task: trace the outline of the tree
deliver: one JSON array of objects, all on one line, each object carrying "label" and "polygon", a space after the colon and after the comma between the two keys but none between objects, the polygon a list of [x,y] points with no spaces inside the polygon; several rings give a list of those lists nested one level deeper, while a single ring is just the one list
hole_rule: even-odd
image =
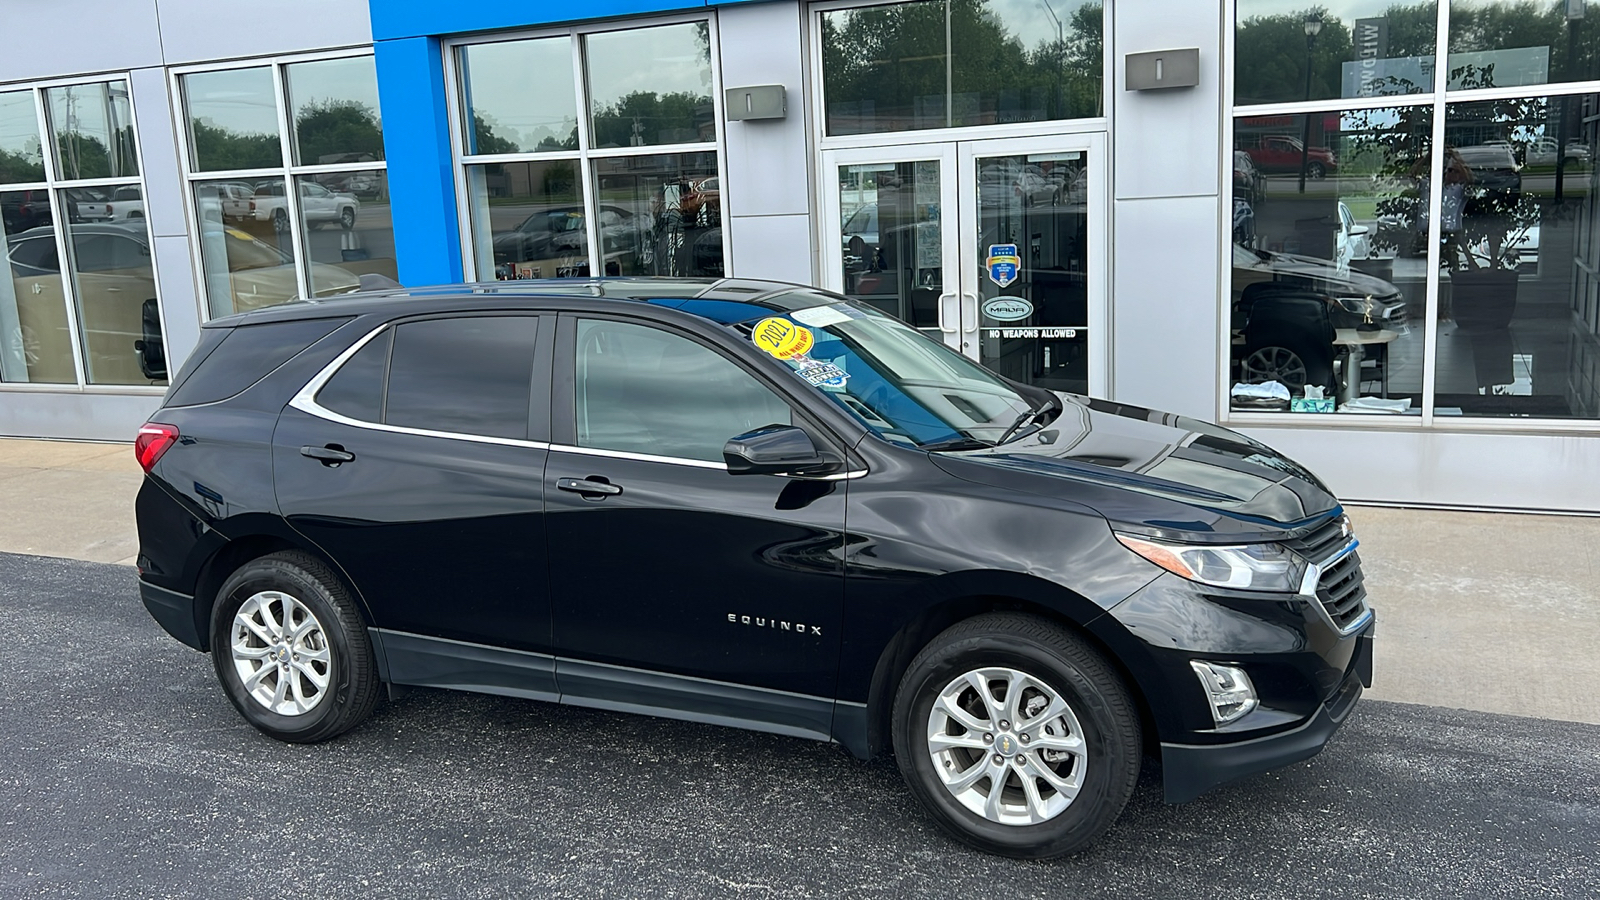
[{"label": "tree", "polygon": [[366,104],[351,100],[330,99],[325,101],[312,101],[301,108],[296,117],[295,130],[300,164],[311,164],[375,160],[384,158],[383,138],[378,113]]},{"label": "tree", "polygon": [[202,168],[210,170],[227,170],[272,167],[281,167],[283,163],[280,140],[277,134],[240,132],[211,124],[208,120],[198,119],[191,124],[195,155]]}]

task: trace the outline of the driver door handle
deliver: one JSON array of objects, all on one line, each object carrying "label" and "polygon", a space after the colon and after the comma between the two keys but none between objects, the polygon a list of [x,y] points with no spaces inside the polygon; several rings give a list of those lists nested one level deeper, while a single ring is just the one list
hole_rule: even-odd
[{"label": "driver door handle", "polygon": [[606,496],[616,495],[622,493],[622,487],[602,481],[566,477],[557,479],[556,487],[561,490],[587,495],[592,494]]},{"label": "driver door handle", "polygon": [[324,465],[335,466],[342,463],[353,461],[356,455],[347,451],[337,445],[329,445],[321,447],[307,445],[300,448],[300,452],[303,456],[321,461]]}]

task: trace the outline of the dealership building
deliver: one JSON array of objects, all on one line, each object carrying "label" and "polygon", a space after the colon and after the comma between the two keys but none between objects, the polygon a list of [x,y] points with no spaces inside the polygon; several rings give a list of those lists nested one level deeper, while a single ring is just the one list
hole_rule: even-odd
[{"label": "dealership building", "polygon": [[1580,0],[1415,2],[1378,0],[946,0],[688,3],[684,0],[601,0],[575,7],[544,2],[377,0],[0,0],[0,199],[11,278],[0,280],[0,435],[126,441],[152,411],[207,320],[304,296],[334,296],[387,277],[407,286],[545,278],[719,275],[811,283],[880,308],[1015,380],[1224,423],[1290,453],[1351,501],[1555,511],[1600,512],[1600,6]]}]

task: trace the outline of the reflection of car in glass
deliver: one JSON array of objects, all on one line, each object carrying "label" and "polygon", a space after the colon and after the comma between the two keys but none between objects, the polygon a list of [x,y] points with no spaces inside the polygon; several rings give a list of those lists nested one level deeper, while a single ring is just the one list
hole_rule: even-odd
[{"label": "reflection of car in glass", "polygon": [[1307,384],[1334,387],[1334,328],[1385,329],[1401,333],[1409,331],[1406,299],[1393,284],[1323,259],[1257,250],[1233,245],[1231,325],[1236,360],[1241,364],[1237,380],[1250,383],[1277,381],[1298,392]]},{"label": "reflection of car in glass", "polygon": [[0,219],[7,235],[12,235],[53,221],[48,193],[45,189],[0,192]]},{"label": "reflection of car in glass", "polygon": [[1235,199],[1243,199],[1253,207],[1261,202],[1265,196],[1265,178],[1248,153],[1241,150],[1235,150],[1232,155],[1233,163],[1233,186]]},{"label": "reflection of car in glass", "polygon": [[1471,172],[1473,186],[1486,190],[1517,192],[1521,187],[1520,169],[1510,145],[1504,142],[1492,142],[1480,145],[1457,147],[1454,151]]},{"label": "reflection of car in glass", "polygon": [[[1529,142],[1524,151],[1524,164],[1528,166],[1555,166],[1558,161],[1559,142],[1552,138],[1542,137]],[[1587,164],[1592,156],[1589,149],[1583,142],[1574,140],[1568,144],[1564,155],[1569,165],[1574,163]]]},{"label": "reflection of car in glass", "polygon": [[[526,273],[518,271],[518,264],[530,264],[552,261],[587,273],[587,260],[572,260],[586,255],[588,246],[586,210],[581,206],[563,206],[532,213],[512,230],[497,233],[492,237],[498,278],[552,277],[558,274],[552,266],[548,271],[536,271],[525,265]],[[604,205],[597,212],[602,244],[608,258],[639,249],[639,237],[634,214],[618,206]]]},{"label": "reflection of car in glass", "polygon": [[[360,203],[355,197],[343,193],[335,194],[316,182],[300,181],[299,185],[300,195],[300,213],[309,227],[337,222],[345,230],[353,229]],[[257,221],[271,222],[277,231],[288,231],[289,219],[282,179],[256,183],[250,209]]]},{"label": "reflection of car in glass", "polygon": [[1299,173],[1304,163],[1306,178],[1320,179],[1336,171],[1338,164],[1332,151],[1325,147],[1305,147],[1299,138],[1286,135],[1261,135],[1241,140],[1239,146],[1250,158],[1259,170],[1266,173]]},{"label": "reflection of car in glass", "polygon": [[[925,814],[956,838],[990,852],[1038,860],[1081,850],[1111,827],[1135,792],[1147,754],[1161,765],[1147,776],[1174,803],[1316,754],[1351,714],[1372,678],[1372,613],[1349,517],[1316,475],[1250,437],[1193,419],[1011,382],[897,320],[832,294],[768,281],[634,279],[425,289],[285,307],[206,323],[192,362],[137,437],[141,601],[173,638],[212,656],[220,690],[247,723],[274,740],[314,745],[362,726],[388,684],[460,689],[735,726],[839,744],[863,760],[890,753]],[[172,728],[213,714],[211,701],[189,696],[164,714]],[[440,717],[428,708],[390,711],[384,727],[425,727]],[[737,734],[696,731],[741,766]],[[786,773],[785,791],[823,790],[826,775]],[[838,799],[840,816],[875,816],[877,800]],[[569,798],[533,795],[529,807],[565,808]],[[297,766],[320,766],[319,750],[299,749]],[[626,548],[626,559],[602,560],[603,548]]]},{"label": "reflection of car in glass", "polygon": [[1369,226],[1357,224],[1349,207],[1341,200],[1337,205],[1338,220],[1335,231],[1336,265],[1347,268],[1352,259],[1367,259],[1374,255]]}]

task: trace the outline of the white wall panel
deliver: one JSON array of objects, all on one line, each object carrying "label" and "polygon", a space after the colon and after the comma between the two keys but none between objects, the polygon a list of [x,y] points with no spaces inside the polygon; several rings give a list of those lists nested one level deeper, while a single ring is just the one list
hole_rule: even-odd
[{"label": "white wall panel", "polygon": [[1212,420],[1217,407],[1218,285],[1218,199],[1213,196],[1116,201],[1113,205],[1113,264],[1112,331],[1113,395],[1116,400]]},{"label": "white wall panel", "polygon": [[154,0],[6,0],[0,14],[0,82],[28,79],[43,79],[162,65],[163,58]]},{"label": "white wall panel", "polygon": [[1353,429],[1270,428],[1256,427],[1238,429],[1284,452],[1315,471],[1343,500],[1600,513],[1600,435],[1538,435],[1395,432]]},{"label": "white wall panel", "polygon": [[[1117,199],[1214,194],[1219,190],[1221,83],[1221,19],[1219,3],[1193,0],[1119,0],[1110,6],[1112,21],[1114,195]],[[1180,48],[1199,48],[1200,76],[1198,87],[1131,92],[1124,90],[1126,54]]]},{"label": "white wall panel", "polygon": [[174,117],[165,70],[160,68],[137,69],[130,73],[131,100],[138,131],[140,164],[145,183],[145,214],[153,236],[186,234],[187,221],[183,207],[179,159],[175,136]]},{"label": "white wall panel", "polygon": [[160,394],[131,395],[60,392],[42,392],[0,391],[0,435],[60,439],[132,441],[138,429],[160,405]]},{"label": "white wall panel", "polygon": [[785,87],[788,111],[784,119],[726,123],[725,195],[732,216],[805,215],[810,210],[809,176],[802,67],[804,50],[801,35],[802,5],[793,3],[752,3],[719,8],[718,17],[723,85],[728,88],[779,83]]},{"label": "white wall panel", "polygon": [[783,216],[732,217],[731,222],[731,241],[732,265],[729,272],[740,277],[781,280],[807,284],[813,283],[812,226],[808,215]]},{"label": "white wall panel", "polygon": [[256,0],[154,0],[159,6],[161,37],[168,65],[252,56],[291,53],[366,44],[372,41],[368,1],[364,0],[273,0],[269,4]]}]

